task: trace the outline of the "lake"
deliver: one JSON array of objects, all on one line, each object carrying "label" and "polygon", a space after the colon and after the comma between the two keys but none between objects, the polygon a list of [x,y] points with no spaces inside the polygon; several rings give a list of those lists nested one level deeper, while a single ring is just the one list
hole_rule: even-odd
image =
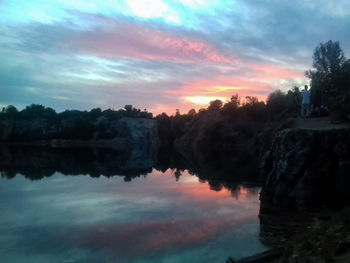
[{"label": "lake", "polygon": [[185,170],[180,173],[172,168],[162,172],[152,168],[148,173],[129,180],[122,176],[104,177],[91,177],[87,175],[69,175],[56,172],[39,180],[31,180],[18,173],[9,177],[2,173],[0,180],[0,262],[34,263],[61,262],[69,263],[78,262],[224,262],[230,256],[236,259],[264,251],[266,247],[259,241],[259,187],[248,187],[238,184],[228,188],[219,184],[214,186]]}]

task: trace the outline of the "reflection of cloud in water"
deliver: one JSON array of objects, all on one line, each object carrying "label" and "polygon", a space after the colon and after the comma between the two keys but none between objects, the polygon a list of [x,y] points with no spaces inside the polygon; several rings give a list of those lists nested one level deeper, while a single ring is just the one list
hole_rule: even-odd
[{"label": "reflection of cloud in water", "polygon": [[[61,249],[68,249],[72,247],[85,249],[92,251],[100,252],[105,251],[117,258],[140,258],[153,255],[153,254],[166,253],[172,250],[181,249],[190,249],[215,238],[229,229],[241,227],[244,224],[248,224],[256,221],[255,217],[249,216],[237,220],[233,220],[228,218],[224,220],[194,220],[152,221],[124,224],[100,224],[84,226],[74,226],[66,227],[62,225],[55,225],[43,227],[31,227],[20,229],[24,233],[23,238],[18,239],[16,245],[28,253],[38,254],[43,251],[54,253],[58,244]],[[32,241],[27,243],[29,237]]]},{"label": "reflection of cloud in water", "polygon": [[[241,246],[241,238],[249,242],[253,239],[254,252],[260,249],[257,234],[258,192],[259,188],[236,187],[229,190],[224,186],[213,190],[207,181],[199,182],[197,177],[191,175],[185,170],[177,182],[170,169],[164,173],[154,170],[144,178],[136,178],[131,182],[125,183],[121,177],[108,178],[102,177],[97,179],[83,176],[64,176],[60,174],[38,181],[32,182],[22,177],[17,177],[10,180],[2,179],[0,186],[0,198],[6,202],[0,200],[3,212],[0,221],[0,230],[2,234],[0,238],[0,252],[6,252],[7,258],[15,258],[11,249],[16,248],[16,256],[27,257],[34,261],[45,252],[48,258],[69,258],[71,252],[74,258],[81,258],[83,262],[96,262],[96,258],[107,255],[113,260],[107,262],[128,262],[133,259],[140,260],[147,257],[158,257],[183,256],[186,252],[191,259],[191,253],[205,253],[212,248],[210,244],[220,244],[220,248],[215,247],[215,251],[231,250],[232,244],[225,239],[228,235],[232,241],[237,236],[236,246]],[[247,226],[251,226],[255,235],[251,237],[243,231]],[[9,238],[14,242],[8,243]],[[74,252],[79,250],[79,255]],[[88,257],[93,259],[87,261]]]},{"label": "reflection of cloud in water", "polygon": [[211,239],[221,232],[226,231],[228,227],[232,228],[242,223],[246,223],[252,220],[252,218],[241,218],[240,222],[227,219],[222,221],[220,220],[194,220],[141,222],[133,224],[109,225],[101,227],[96,226],[83,231],[83,234],[79,240],[79,246],[101,249],[108,249],[113,251],[117,256],[135,257],[139,257],[183,247],[187,248],[198,245]]},{"label": "reflection of cloud in water", "polygon": [[103,229],[90,229],[84,232],[79,245],[103,249],[109,249],[119,256],[133,257],[147,255],[158,252],[164,252],[170,249],[186,246],[192,246],[197,245],[213,236],[220,228],[220,223],[212,222],[182,221],[178,222],[142,222],[135,224],[131,224],[111,226],[104,227]]},{"label": "reflection of cloud in water", "polygon": [[[221,184],[219,182],[216,188],[209,185],[207,181],[199,181],[198,177],[189,174],[187,170],[183,171],[179,180],[179,183],[181,183],[181,187],[179,187],[175,184],[171,184],[167,189],[167,191],[172,192],[193,198],[198,199],[205,201],[215,200],[216,203],[218,197],[232,197],[238,201],[244,202],[248,200],[255,201],[253,200],[258,200],[258,192],[261,190],[258,188],[249,188],[239,185],[234,189],[229,189]],[[167,174],[171,175],[172,171],[169,169],[162,175]],[[226,199],[219,199],[229,202],[233,202],[232,198]]]}]

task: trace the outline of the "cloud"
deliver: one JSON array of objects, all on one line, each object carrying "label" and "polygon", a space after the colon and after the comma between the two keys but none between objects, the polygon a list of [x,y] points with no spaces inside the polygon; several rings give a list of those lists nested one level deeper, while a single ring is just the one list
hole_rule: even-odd
[{"label": "cloud", "polygon": [[[170,9],[168,5],[161,0],[145,0],[141,1],[135,0],[126,0],[126,3],[131,10],[132,14],[136,16],[144,18],[163,18],[167,21],[177,23],[179,23],[179,18],[176,11]],[[152,8],[149,7],[151,6]]]},{"label": "cloud", "polygon": [[251,69],[255,72],[255,78],[260,79],[287,79],[300,78],[304,76],[304,73],[300,71],[295,71],[286,69],[281,67],[268,65],[252,65]]},{"label": "cloud", "polygon": [[229,63],[234,59],[217,50],[214,46],[199,39],[192,39],[185,36],[179,35],[173,32],[160,29],[156,29],[135,23],[127,22],[114,22],[114,26],[111,30],[105,31],[98,30],[92,31],[88,31],[72,37],[71,44],[76,47],[77,51],[92,56],[114,59],[118,58],[123,59],[154,60],[160,61],[183,62],[189,62],[204,61],[220,63]]},{"label": "cloud", "polygon": [[[346,53],[350,52],[349,47],[342,45],[350,40],[348,32],[350,21],[347,15],[347,1],[334,2],[323,0],[317,4],[299,0],[295,3],[268,0],[264,2],[249,0],[243,2],[233,1],[188,1],[176,2],[155,0],[159,2],[149,15],[133,2],[122,2],[118,7],[109,2],[99,6],[93,2],[83,7],[84,12],[77,11],[83,2],[70,3],[63,1],[56,5],[45,5],[44,14],[50,16],[50,22],[32,18],[10,0],[1,4],[5,15],[14,19],[0,19],[0,51],[4,60],[0,67],[1,94],[0,103],[21,105],[37,102],[59,109],[67,108],[120,107],[130,103],[137,107],[151,109],[158,113],[162,111],[174,112],[177,107],[185,111],[195,106],[187,97],[228,97],[237,92],[242,96],[255,95],[262,99],[270,92],[277,88],[285,89],[307,82],[302,72],[311,67],[313,49],[320,43],[330,39],[339,40]],[[38,2],[34,1],[29,4],[30,10],[36,10]],[[167,21],[167,15],[173,15],[179,21]],[[221,89],[216,87],[239,87],[239,90]],[[32,93],[27,87],[37,89],[37,94]],[[14,18],[22,16],[27,18],[21,21]]]}]

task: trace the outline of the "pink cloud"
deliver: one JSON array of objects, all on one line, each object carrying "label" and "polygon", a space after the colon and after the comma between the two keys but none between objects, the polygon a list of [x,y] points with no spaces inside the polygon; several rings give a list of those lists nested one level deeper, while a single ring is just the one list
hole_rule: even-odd
[{"label": "pink cloud", "polygon": [[264,79],[288,79],[299,78],[304,77],[304,73],[299,71],[291,70],[284,68],[276,66],[270,65],[254,65],[250,68],[254,71],[256,79],[257,78]]},{"label": "pink cloud", "polygon": [[229,63],[233,61],[232,57],[218,50],[210,44],[198,39],[191,39],[187,37],[177,35],[168,31],[155,29],[141,25],[130,23],[121,23],[117,22],[110,31],[91,31],[73,38],[73,45],[82,53],[86,53],[90,55],[108,58],[120,58],[179,62],[188,62],[205,61],[217,63]]},{"label": "pink cloud", "polygon": [[[265,64],[255,64],[246,60],[242,57],[238,60],[239,55],[233,53],[227,50],[222,50],[219,46],[205,40],[203,36],[196,34],[191,35],[186,32],[177,31],[172,28],[157,28],[132,22],[112,21],[103,21],[108,24],[108,30],[101,31],[95,30],[74,35],[71,39],[72,45],[79,54],[109,59],[115,59],[138,60],[181,63],[191,63],[193,71],[181,66],[175,68],[173,75],[170,67],[168,71],[158,65],[159,75],[168,80],[166,81],[157,79],[157,74],[152,73],[150,78],[135,74],[131,77],[116,81],[117,88],[111,88],[111,93],[116,94],[121,93],[121,88],[131,90],[139,95],[142,89],[153,97],[143,95],[150,101],[147,106],[144,99],[140,107],[144,107],[156,114],[163,112],[174,114],[176,109],[180,109],[183,114],[192,108],[198,109],[207,105],[200,105],[195,101],[208,101],[208,98],[218,99],[229,98],[234,94],[238,93],[241,98],[248,96],[255,96],[264,101],[269,93],[278,88],[279,80],[288,80],[299,79],[303,77],[303,72],[275,65]],[[137,101],[137,95],[131,98]],[[188,97],[199,97],[192,100]]]},{"label": "pink cloud", "polygon": [[271,65],[251,65],[242,61],[231,70],[235,76],[230,77],[226,75],[218,75],[209,79],[200,79],[196,81],[187,83],[175,90],[171,90],[166,92],[167,95],[175,95],[179,98],[183,98],[183,103],[177,107],[184,110],[184,112],[191,108],[199,109],[208,105],[199,105],[193,102],[192,98],[207,101],[205,98],[212,100],[217,99],[228,98],[237,93],[243,99],[247,96],[255,96],[261,101],[265,101],[268,94],[274,90],[282,87],[276,86],[276,80],[291,80],[304,77],[303,73],[299,71],[287,69],[282,67]]}]

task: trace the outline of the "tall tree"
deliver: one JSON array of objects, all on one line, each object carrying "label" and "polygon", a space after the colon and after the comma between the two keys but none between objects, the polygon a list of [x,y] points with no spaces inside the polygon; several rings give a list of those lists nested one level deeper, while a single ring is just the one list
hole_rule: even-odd
[{"label": "tall tree", "polygon": [[338,74],[346,60],[343,50],[341,49],[338,41],[334,42],[330,40],[325,43],[320,43],[315,49],[313,56],[313,67],[319,72],[331,75]]},{"label": "tall tree", "polygon": [[334,109],[338,103],[339,105],[338,95],[343,92],[344,73],[344,67],[347,61],[343,51],[337,41],[335,42],[329,40],[328,42],[319,44],[315,49],[313,55],[313,66],[316,70],[308,70],[305,75],[311,79],[311,101],[315,106],[326,105]]}]

